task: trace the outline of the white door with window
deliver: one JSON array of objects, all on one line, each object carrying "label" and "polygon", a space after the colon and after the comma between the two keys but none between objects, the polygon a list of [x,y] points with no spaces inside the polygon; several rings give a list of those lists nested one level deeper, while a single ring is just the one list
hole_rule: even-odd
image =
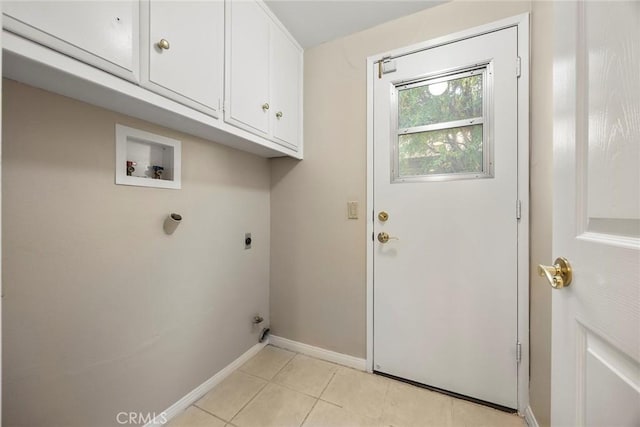
[{"label": "white door with window", "polygon": [[518,363],[518,114],[517,69],[518,52],[517,27],[512,27],[399,57],[375,70],[373,94],[374,144],[374,186],[373,367],[376,371],[509,408],[517,408]]},{"label": "white door with window", "polygon": [[640,426],[640,2],[559,2],[554,5],[556,16],[556,49],[554,61],[554,170],[553,258],[565,257],[572,267],[572,280],[567,287],[568,275],[553,268],[553,260],[536,260],[549,265],[539,272],[548,273],[550,282],[556,281],[553,293],[552,326],[552,376],[551,417],[553,426]]}]

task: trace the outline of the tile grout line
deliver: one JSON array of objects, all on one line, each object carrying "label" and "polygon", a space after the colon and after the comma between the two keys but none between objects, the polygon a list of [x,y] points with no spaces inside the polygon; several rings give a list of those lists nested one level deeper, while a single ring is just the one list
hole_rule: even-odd
[{"label": "tile grout line", "polygon": [[230,421],[228,421],[207,410],[201,407],[194,403],[194,404],[190,405],[212,416],[217,419],[222,421],[226,424],[230,423]]},{"label": "tile grout line", "polygon": [[338,365],[338,369],[333,373],[331,378],[324,388],[320,395],[321,396],[317,399],[320,400],[326,403],[333,405],[342,409],[347,409],[343,407],[343,406],[336,403],[322,398],[325,392],[328,388],[331,383],[335,378],[337,375],[339,369],[344,368],[344,367]]},{"label": "tile grout line", "polygon": [[454,425],[455,421],[455,398],[451,397],[450,400],[450,421],[451,425]]},{"label": "tile grout line", "polygon": [[270,384],[287,389],[287,390],[315,399],[319,399],[319,397],[297,390],[287,385],[275,382],[270,382]]},{"label": "tile grout line", "polygon": [[318,400],[322,401],[326,403],[348,411],[347,408],[346,408],[339,404],[335,402],[330,401],[323,398],[321,397],[325,394],[324,393],[328,388],[331,383],[335,378],[337,375],[339,369],[343,368],[350,369],[345,367],[338,365],[338,369],[334,372],[331,378],[323,390],[318,399]]},{"label": "tile grout line", "polygon": [[264,389],[269,383],[269,381],[262,378],[243,371],[239,367],[229,375],[230,377],[232,373],[240,372],[245,375],[258,379],[265,382],[261,386],[245,405],[244,405],[237,411],[234,414],[229,420],[225,420],[225,419],[217,415],[202,407],[197,404],[201,399],[219,386],[219,384],[191,405],[227,423],[231,423],[234,417]]},{"label": "tile grout line", "polygon": [[[380,416],[376,418],[369,415],[362,414],[354,411],[349,408],[343,406],[334,402],[324,399],[321,396],[318,400],[335,407],[340,408],[349,413],[358,416],[364,417],[368,419],[377,423],[382,423],[384,411],[382,412]],[[387,398],[391,384],[387,382],[387,385],[383,399],[383,404],[387,404],[386,403]],[[337,375],[337,369],[333,375],[329,382],[325,387],[321,395],[322,396],[331,383]],[[340,368],[351,369],[347,367],[342,367]],[[368,373],[363,373],[366,375],[371,375]],[[386,427],[382,424],[378,424],[381,426]],[[391,425],[387,427],[392,427]]]},{"label": "tile grout line", "polygon": [[300,423],[300,427],[302,427],[307,420],[309,416],[316,406],[319,400],[319,398],[316,398],[314,403],[313,405],[309,411],[306,415],[301,424]]},{"label": "tile grout line", "polygon": [[233,372],[241,372],[241,373],[257,379],[264,381],[268,383],[270,382],[270,380],[248,372],[239,369],[236,371]]},{"label": "tile grout line", "polygon": [[206,409],[199,406],[195,403],[190,406],[192,406],[212,416],[217,419],[222,420],[225,424],[228,423],[230,422],[220,417]]},{"label": "tile grout line", "polygon": [[[252,398],[243,405],[233,416],[230,420],[225,422],[231,423],[251,402],[255,400],[258,395],[260,395],[263,390],[270,384],[272,384],[273,378],[275,378],[279,372],[291,362],[297,353],[293,352],[294,356],[290,358],[280,370],[278,370],[270,380],[252,374],[244,371],[242,371],[243,373],[262,380],[266,382],[265,383]],[[241,371],[241,367],[237,369]]]},{"label": "tile grout line", "polygon": [[261,394],[261,393],[269,384],[269,382],[265,382],[262,386],[245,404],[231,417],[229,421],[226,422],[231,423],[252,401],[254,401],[257,396]]},{"label": "tile grout line", "polygon": [[321,360],[316,358],[312,356],[308,356],[301,353],[293,352],[297,355],[293,357],[283,367],[269,382],[287,389],[304,395],[315,399],[319,399],[328,387],[334,377],[336,373],[342,366],[330,362],[325,362],[337,368],[333,371],[328,381],[320,392],[318,396],[315,396],[306,392],[296,389],[286,384],[276,381],[277,376],[284,370],[286,366],[290,364],[296,356],[301,356],[309,358],[315,360],[324,362],[326,361]]},{"label": "tile grout line", "polygon": [[[270,379],[258,376],[258,375],[245,371],[241,368],[245,365],[244,364],[235,371],[239,371],[251,376],[261,379],[268,382],[272,382],[275,377],[294,359],[296,355],[301,354],[296,352],[288,350],[282,349],[280,347],[276,347],[268,343],[266,347],[270,346],[279,350],[280,350],[295,354],[279,369],[278,369]],[[256,354],[254,357],[258,355]],[[260,350],[263,351],[264,349]]]},{"label": "tile grout line", "polygon": [[[277,371],[269,381],[270,382],[271,382],[287,367],[292,361],[299,353],[295,352],[291,352],[295,354]],[[275,347],[273,348],[277,348],[279,347]],[[286,350],[284,351],[288,351],[290,350]]]},{"label": "tile grout line", "polygon": [[323,402],[342,409],[347,409],[342,406],[334,402],[333,402],[320,398],[317,399]]},{"label": "tile grout line", "polygon": [[[286,389],[312,398],[318,400],[320,396],[314,396],[305,392],[298,390],[294,389],[294,388],[284,384],[275,381],[276,377],[291,363],[296,356],[301,355],[301,353],[291,351],[296,354],[277,372],[269,382],[271,384],[282,387]],[[324,388],[320,394],[320,395],[324,392]],[[289,349],[284,351],[290,351]],[[278,348],[280,347],[275,347]],[[326,385],[325,388],[326,390]]]},{"label": "tile grout line", "polygon": [[383,398],[383,404],[381,412],[379,418],[375,421],[377,421],[382,424],[388,405],[389,390],[390,390],[392,384],[391,382],[387,382],[387,384],[384,397]]},{"label": "tile grout line", "polygon": [[331,383],[334,379],[337,373],[337,368],[332,374],[331,378],[329,380],[321,392],[318,397],[318,399],[320,399],[328,388]]}]

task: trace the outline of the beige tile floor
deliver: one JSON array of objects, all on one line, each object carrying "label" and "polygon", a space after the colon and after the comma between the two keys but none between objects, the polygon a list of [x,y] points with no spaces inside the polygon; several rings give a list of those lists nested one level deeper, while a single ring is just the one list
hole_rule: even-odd
[{"label": "beige tile floor", "polygon": [[474,426],[493,427],[526,427],[522,418],[375,375],[365,373],[271,346],[267,346],[259,353],[183,413],[170,422],[170,427],[411,427],[415,426],[460,427]]}]

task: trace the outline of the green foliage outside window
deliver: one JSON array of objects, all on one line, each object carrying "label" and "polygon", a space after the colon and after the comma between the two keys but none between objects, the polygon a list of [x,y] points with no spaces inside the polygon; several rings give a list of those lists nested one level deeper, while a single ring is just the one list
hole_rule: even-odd
[{"label": "green foliage outside window", "polygon": [[[482,124],[478,124],[416,133],[401,134],[398,141],[399,163],[399,177],[451,173],[475,173],[483,171],[483,133]],[[483,117],[483,79],[481,73],[476,75],[400,90],[398,96],[398,123],[400,129]]]}]

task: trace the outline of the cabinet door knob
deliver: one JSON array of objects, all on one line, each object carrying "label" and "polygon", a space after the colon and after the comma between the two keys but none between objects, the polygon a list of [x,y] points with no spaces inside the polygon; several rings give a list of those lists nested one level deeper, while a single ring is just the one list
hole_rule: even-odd
[{"label": "cabinet door knob", "polygon": [[262,106],[263,111],[267,112],[265,111],[269,110],[270,107],[268,103],[264,103]]},{"label": "cabinet door knob", "polygon": [[162,39],[157,43],[157,47],[161,49],[168,50],[169,50],[170,46],[170,44],[166,39]]},{"label": "cabinet door knob", "polygon": [[283,113],[280,111],[278,112],[277,112],[275,116],[279,119],[283,117]]}]

